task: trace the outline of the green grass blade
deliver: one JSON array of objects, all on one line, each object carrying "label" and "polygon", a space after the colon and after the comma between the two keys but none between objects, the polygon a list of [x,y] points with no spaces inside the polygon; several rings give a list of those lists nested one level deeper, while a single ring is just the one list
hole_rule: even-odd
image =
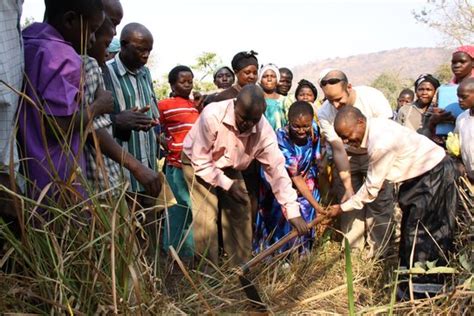
[{"label": "green grass blade", "polygon": [[353,276],[352,270],[351,253],[351,249],[347,238],[344,238],[345,258],[345,269],[347,281],[348,305],[349,303],[349,315],[354,316],[355,314],[355,302],[354,297]]}]

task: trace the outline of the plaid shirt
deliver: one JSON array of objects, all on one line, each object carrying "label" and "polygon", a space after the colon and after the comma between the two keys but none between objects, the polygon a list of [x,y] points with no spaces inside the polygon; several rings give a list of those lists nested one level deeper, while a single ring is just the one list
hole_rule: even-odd
[{"label": "plaid shirt", "polygon": [[[117,54],[114,59],[107,62],[107,66],[110,74],[110,80],[111,86],[107,86],[107,90],[112,91],[115,102],[115,111],[116,113],[136,107],[141,108],[150,105],[152,109],[146,113],[150,118],[159,118],[156,106],[157,102],[153,88],[153,84],[149,70],[145,66],[140,68],[136,72],[132,72],[125,67],[119,58],[120,54]],[[132,131],[127,140],[116,138],[118,143],[144,165],[155,171],[157,170],[157,144],[156,135],[153,128],[146,132],[140,131]],[[135,192],[141,192],[145,191],[144,187],[125,169],[124,173],[131,182],[131,190]]]},{"label": "plaid shirt", "polygon": [[[103,162],[103,167],[102,167],[93,142],[88,142],[85,147],[85,152],[87,161],[87,178],[95,192],[102,192],[109,188],[117,188],[112,190],[112,195],[116,197],[119,193],[118,187],[123,179],[120,165],[106,155],[101,155]],[[105,87],[100,67],[95,59],[87,56],[83,56],[84,63],[85,81],[84,101],[86,105],[90,105],[94,100],[95,94],[98,87],[105,89]],[[108,114],[104,114],[95,118],[93,122],[94,131],[105,127],[109,133],[112,134],[112,123]]]},{"label": "plaid shirt", "polygon": [[[23,0],[2,0],[0,6],[0,79],[17,90],[21,90],[23,67],[24,69],[24,59],[23,48],[20,25],[20,19],[22,11]],[[18,156],[15,140],[16,139],[14,131],[17,110],[19,98],[18,94],[0,82],[0,172],[7,171],[10,164],[12,155],[16,170],[17,170]],[[10,150],[13,149],[13,154]]]}]

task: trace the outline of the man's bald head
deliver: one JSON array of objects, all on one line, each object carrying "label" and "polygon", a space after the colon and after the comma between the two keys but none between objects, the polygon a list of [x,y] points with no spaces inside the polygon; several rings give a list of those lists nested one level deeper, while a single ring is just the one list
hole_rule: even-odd
[{"label": "man's bald head", "polygon": [[115,28],[119,25],[123,17],[123,8],[120,2],[120,0],[102,0],[102,1],[104,8],[105,13],[110,19],[114,25]]},{"label": "man's bald head", "polygon": [[323,88],[327,85],[330,85],[339,84],[347,86],[348,82],[348,79],[346,75],[343,71],[337,69],[333,69],[326,72],[328,73],[323,74],[319,81],[320,86]]},{"label": "man's bald head", "polygon": [[470,115],[474,115],[474,78],[467,78],[462,81],[457,90],[457,94],[460,107],[463,109],[470,109],[472,114]]},{"label": "man's bald head", "polygon": [[242,133],[247,131],[254,127],[260,120],[265,110],[266,106],[264,94],[263,90],[258,86],[254,84],[248,84],[243,87],[239,93],[235,102],[235,119],[237,126]]},{"label": "man's bald head", "polygon": [[328,102],[334,106],[338,110],[343,107],[347,105],[354,105],[356,98],[354,91],[352,89],[352,85],[348,81],[347,76],[340,70],[332,69],[320,74],[320,80],[319,82],[322,89]]},{"label": "man's bald head", "polygon": [[151,33],[144,25],[137,23],[131,23],[126,25],[122,31],[120,38],[121,50],[119,54],[120,58],[128,69],[134,71],[142,67],[147,63],[150,53],[153,48],[153,37]]},{"label": "man's bald head", "polygon": [[128,23],[123,29],[121,33],[120,40],[123,41],[129,41],[138,37],[151,39],[153,42],[153,37],[150,31],[143,25],[139,23]]},{"label": "man's bald head", "polygon": [[338,112],[334,122],[334,126],[336,133],[340,136],[344,143],[348,144],[356,148],[360,147],[360,145],[364,136],[366,127],[366,118],[359,109],[352,106],[342,107]]}]

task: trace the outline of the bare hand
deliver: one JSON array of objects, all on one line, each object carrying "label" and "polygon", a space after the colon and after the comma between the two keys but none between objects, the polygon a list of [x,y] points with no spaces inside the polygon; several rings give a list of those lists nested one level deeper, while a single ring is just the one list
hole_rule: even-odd
[{"label": "bare hand", "polygon": [[113,96],[111,92],[98,87],[95,93],[95,98],[93,104],[93,109],[95,116],[96,116],[108,113],[112,113],[114,110],[114,101]]},{"label": "bare hand", "polygon": [[431,115],[429,121],[429,125],[430,127],[434,127],[438,124],[443,123],[453,123],[455,122],[455,118],[451,113],[451,112],[438,108],[432,108],[431,111]]},{"label": "bare hand", "polygon": [[242,204],[246,204],[248,200],[248,192],[237,182],[235,180],[230,188],[229,187],[228,194],[239,203]]},{"label": "bare hand", "polygon": [[309,233],[309,229],[307,224],[305,220],[300,216],[290,219],[289,220],[289,221],[293,228],[297,231],[299,236],[301,236],[305,235]]},{"label": "bare hand", "polygon": [[201,93],[195,91],[194,93],[193,91],[193,96],[195,104],[196,109],[200,112],[202,111],[204,103],[204,101],[206,97],[206,95],[202,95]]},{"label": "bare hand", "polygon": [[341,199],[341,203],[343,203],[349,199],[354,195],[354,192],[352,188],[350,190],[346,190],[342,198]]},{"label": "bare hand", "polygon": [[334,205],[330,206],[329,210],[325,215],[329,217],[329,218],[333,218],[337,217],[343,213],[342,209],[341,209],[340,205]]},{"label": "bare hand", "polygon": [[145,113],[150,110],[150,106],[145,106],[147,107],[141,108],[135,107],[129,110],[123,111],[115,115],[115,124],[117,129],[124,130],[147,131],[154,125],[154,120],[146,115]]},{"label": "bare hand", "polygon": [[133,175],[139,183],[143,185],[148,195],[152,197],[158,197],[161,191],[162,184],[160,178],[158,174],[152,170],[142,165],[140,165],[134,173],[133,171]]}]

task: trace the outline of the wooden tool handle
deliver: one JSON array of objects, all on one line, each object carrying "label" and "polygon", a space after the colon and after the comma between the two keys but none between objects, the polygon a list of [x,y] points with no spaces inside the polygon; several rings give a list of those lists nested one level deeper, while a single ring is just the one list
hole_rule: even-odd
[{"label": "wooden tool handle", "polygon": [[[244,274],[248,273],[254,266],[260,262],[265,258],[272,254],[277,250],[293,239],[298,236],[298,232],[295,230],[293,230],[287,234],[275,243],[268,248],[263,251],[256,256],[245,264],[241,266],[239,270]],[[321,216],[318,216],[308,224],[308,229],[312,229],[315,226],[323,221],[327,217],[319,215]]]}]

